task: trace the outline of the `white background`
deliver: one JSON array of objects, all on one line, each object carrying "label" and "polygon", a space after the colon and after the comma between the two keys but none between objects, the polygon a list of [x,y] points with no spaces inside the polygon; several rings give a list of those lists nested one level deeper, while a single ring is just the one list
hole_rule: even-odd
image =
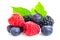
[{"label": "white background", "polygon": [[[60,1],[60,0],[0,0],[0,40],[60,40],[60,24],[59,26],[60,22],[60,3],[59,5]],[[30,10],[32,9],[30,8],[32,8],[38,3],[36,2],[40,2],[39,1],[43,4],[48,14],[49,15],[54,19],[55,23],[53,27],[54,31],[53,31],[52,35],[48,36],[43,36],[40,34],[34,36],[28,37],[30,36],[26,36],[22,34],[16,37],[13,36],[8,33],[6,28],[7,28],[8,23],[8,19],[12,14],[12,8],[10,7],[15,6],[21,6],[26,8]]]}]

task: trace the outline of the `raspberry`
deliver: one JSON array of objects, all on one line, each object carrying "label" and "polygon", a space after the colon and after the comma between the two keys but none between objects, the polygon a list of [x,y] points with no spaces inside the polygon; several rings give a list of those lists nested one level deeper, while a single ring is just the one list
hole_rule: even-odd
[{"label": "raspberry", "polygon": [[29,21],[25,23],[27,24],[26,25],[24,29],[24,33],[28,36],[32,36],[38,34],[40,31],[40,26],[33,22]]},{"label": "raspberry", "polygon": [[25,25],[25,22],[22,16],[17,14],[13,14],[8,20],[9,24],[16,27],[21,27]]}]

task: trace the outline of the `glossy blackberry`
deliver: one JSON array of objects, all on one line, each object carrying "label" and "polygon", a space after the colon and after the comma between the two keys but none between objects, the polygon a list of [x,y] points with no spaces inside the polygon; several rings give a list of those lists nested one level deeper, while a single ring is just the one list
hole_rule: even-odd
[{"label": "glossy blackberry", "polygon": [[32,15],[29,16],[25,17],[24,18],[25,22],[30,21],[32,21],[31,18]]},{"label": "glossy blackberry", "polygon": [[43,22],[44,20],[44,25],[48,25],[53,26],[54,22],[54,20],[49,16],[48,16],[45,18],[44,18]]},{"label": "glossy blackberry", "polygon": [[43,20],[42,22],[40,22],[39,26],[40,24],[40,27],[41,29],[44,24]]}]

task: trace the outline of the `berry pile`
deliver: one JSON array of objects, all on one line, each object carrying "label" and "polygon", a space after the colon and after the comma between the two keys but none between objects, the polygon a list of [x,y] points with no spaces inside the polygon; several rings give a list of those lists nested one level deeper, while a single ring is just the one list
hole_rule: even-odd
[{"label": "berry pile", "polygon": [[39,34],[40,30],[42,34],[46,36],[50,35],[50,33],[51,35],[53,31],[53,27],[52,27],[54,23],[54,21],[51,17],[46,14],[46,12],[43,7],[39,2],[35,9],[31,12],[28,12],[30,11],[24,8],[18,7],[20,8],[13,8],[13,10],[14,14],[8,19],[9,24],[7,28],[8,32],[14,36],[18,36],[19,34],[23,32],[24,34],[28,36],[32,36],[38,34]]},{"label": "berry pile", "polygon": [[22,32],[24,32],[26,35],[31,36],[38,34],[40,31],[40,26],[37,24],[31,21],[25,22],[23,17],[22,16],[17,14],[13,14],[8,20],[8,21],[10,25],[8,25],[7,29],[9,33],[10,33],[14,36],[16,36],[20,34]]}]

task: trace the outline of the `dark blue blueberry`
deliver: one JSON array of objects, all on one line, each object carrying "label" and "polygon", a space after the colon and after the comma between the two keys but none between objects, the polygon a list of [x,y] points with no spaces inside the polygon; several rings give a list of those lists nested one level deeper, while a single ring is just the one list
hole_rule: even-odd
[{"label": "dark blue blueberry", "polygon": [[40,24],[43,20],[42,16],[38,14],[33,15],[31,18],[33,19],[31,20],[38,24]]},{"label": "dark blue blueberry", "polygon": [[20,28],[18,28],[12,27],[10,31],[10,33],[14,36],[18,36],[21,32]]},{"label": "dark blue blueberry", "polygon": [[52,27],[48,25],[46,25],[42,27],[41,30],[42,34],[46,36],[51,35],[53,31]]},{"label": "dark blue blueberry", "polygon": [[9,25],[7,26],[7,30],[10,34],[10,31],[12,27],[13,26]]}]

